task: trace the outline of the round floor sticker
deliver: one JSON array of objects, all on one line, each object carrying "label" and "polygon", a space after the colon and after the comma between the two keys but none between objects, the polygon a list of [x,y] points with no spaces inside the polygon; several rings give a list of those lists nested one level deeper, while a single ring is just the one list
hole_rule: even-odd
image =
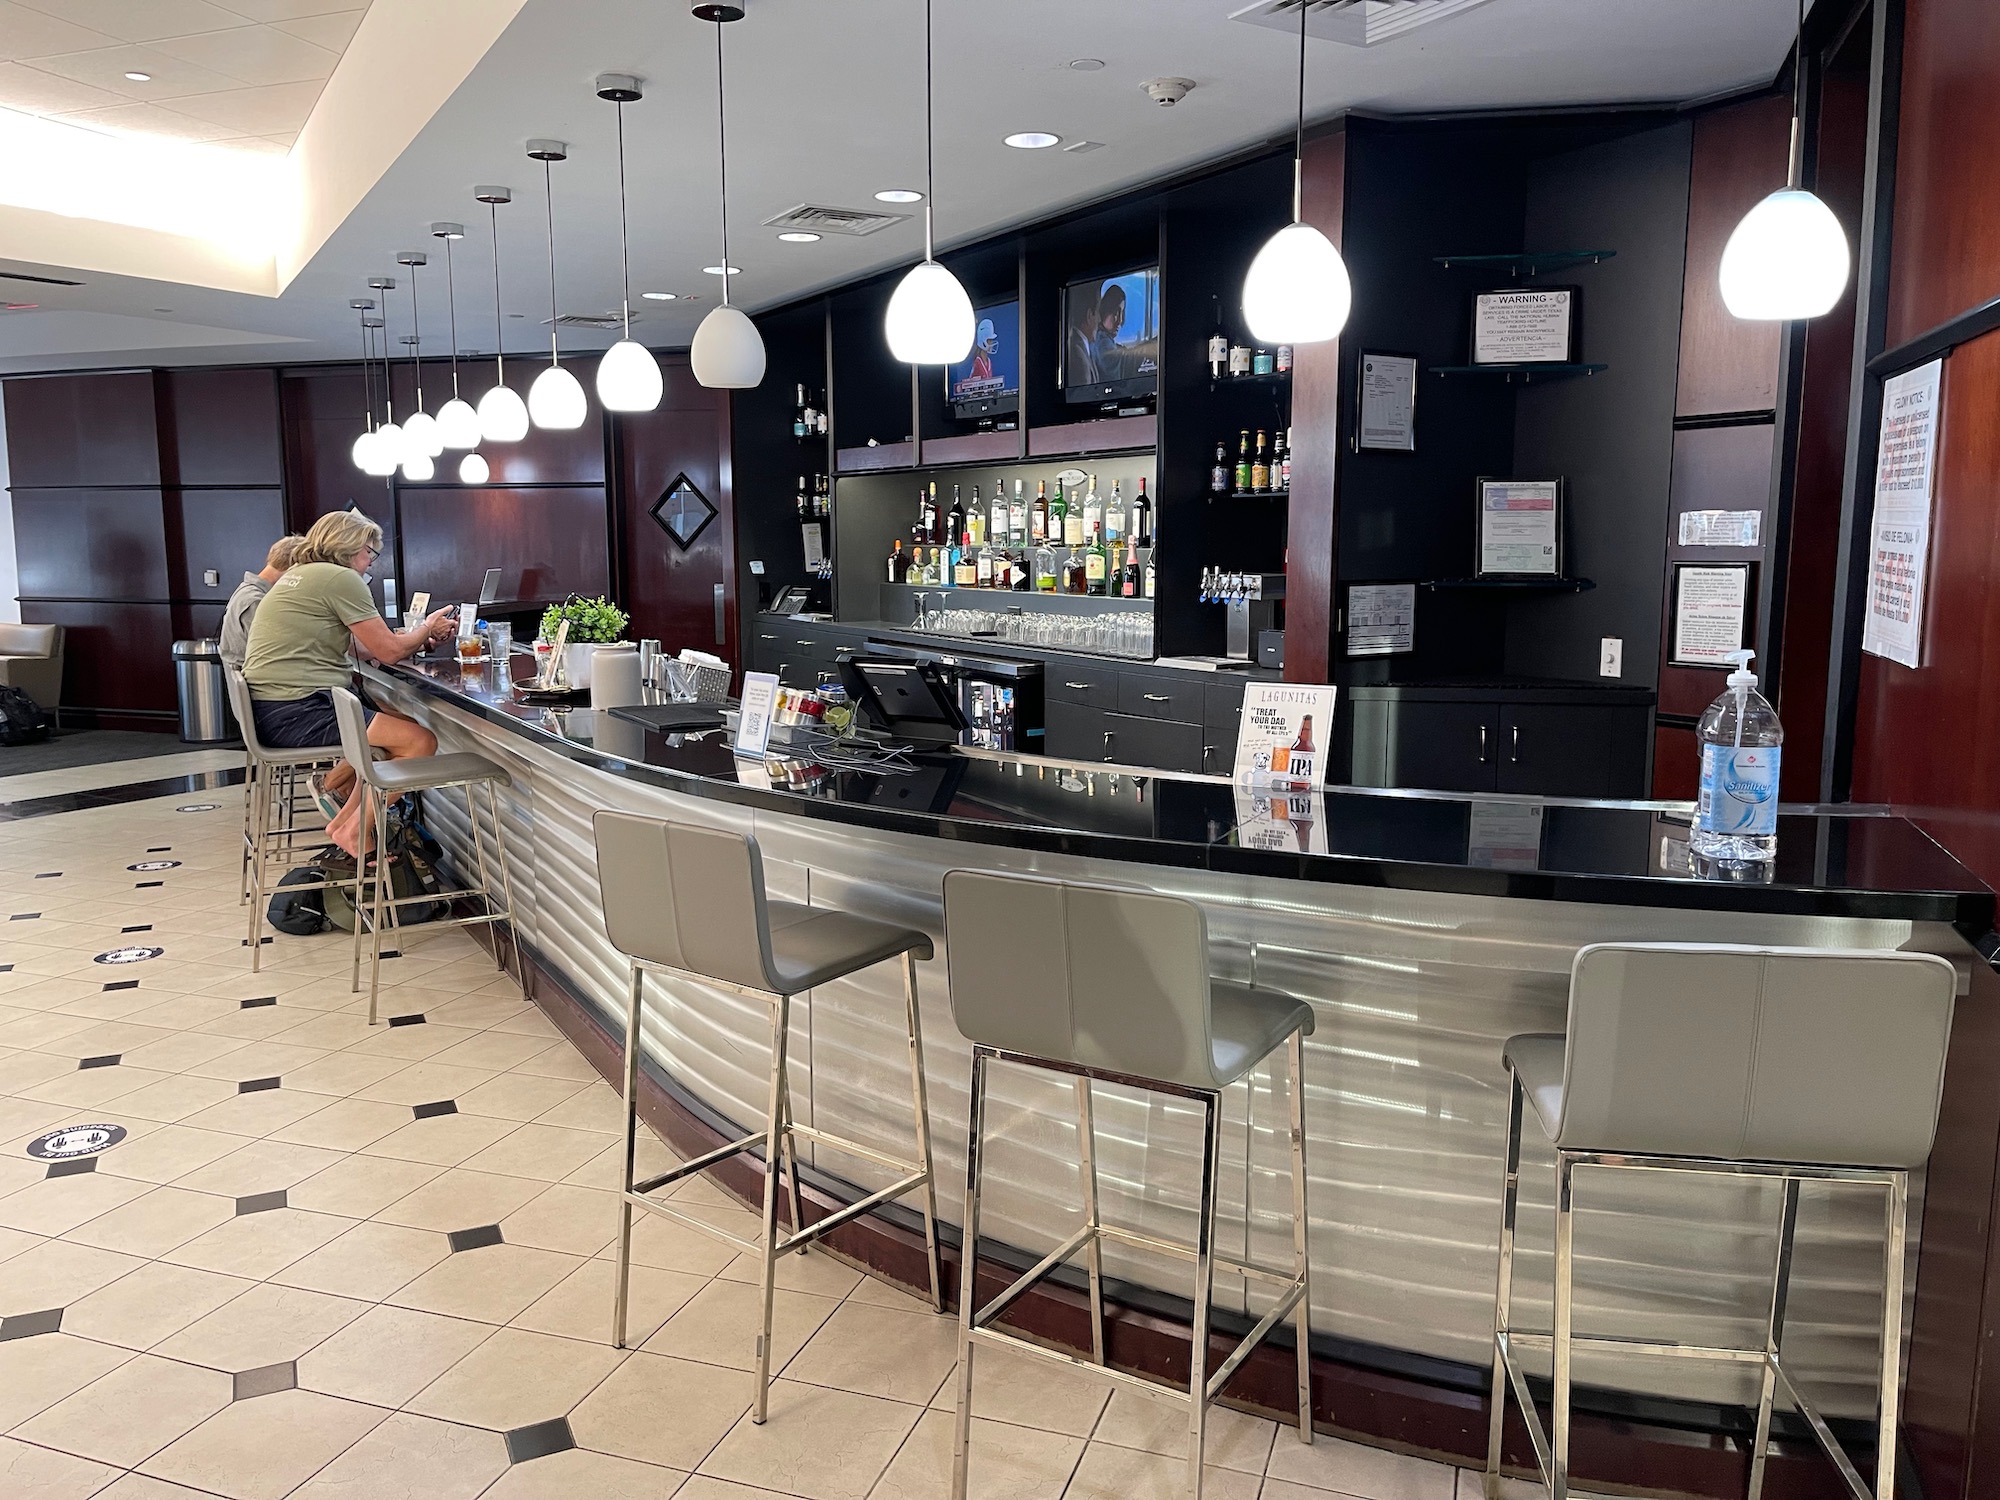
[{"label": "round floor sticker", "polygon": [[167,870],[180,867],[182,862],[175,860],[150,860],[127,865],[126,870],[134,872],[154,872]]},{"label": "round floor sticker", "polygon": [[124,965],[150,960],[164,955],[165,951],[163,947],[134,945],[114,949],[95,955],[93,961],[98,964],[109,965]]},{"label": "round floor sticker", "polygon": [[200,813],[219,809],[220,804],[187,804],[176,807],[175,812],[180,813]]},{"label": "round floor sticker", "polygon": [[67,1127],[39,1136],[26,1145],[27,1156],[44,1160],[65,1160],[97,1154],[121,1142],[127,1135],[126,1128],[118,1124],[99,1123]]}]

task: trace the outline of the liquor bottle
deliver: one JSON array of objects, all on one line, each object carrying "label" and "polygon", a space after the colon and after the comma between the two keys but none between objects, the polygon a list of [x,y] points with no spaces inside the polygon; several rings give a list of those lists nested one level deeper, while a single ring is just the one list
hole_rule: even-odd
[{"label": "liquor bottle", "polygon": [[1103,503],[1098,493],[1095,474],[1090,474],[1083,506],[1081,523],[1082,535],[1081,540],[1085,542],[1102,532],[1104,521]]},{"label": "liquor bottle", "polygon": [[1287,428],[1285,433],[1285,437],[1279,487],[1289,493],[1291,487],[1293,454],[1291,434],[1291,429]]},{"label": "liquor bottle", "polygon": [[1004,492],[1004,482],[996,482],[991,503],[988,520],[988,543],[1004,547],[1010,543],[1009,509]]},{"label": "liquor bottle", "polygon": [[1144,566],[1142,591],[1143,597],[1149,600],[1155,598],[1157,554],[1157,540],[1149,550]]},{"label": "liquor bottle", "polygon": [[1251,469],[1251,479],[1248,488],[1253,492],[1260,493],[1269,491],[1270,485],[1266,431],[1259,430],[1256,435],[1255,449]]},{"label": "liquor bottle", "polygon": [[995,549],[989,546],[976,547],[977,554],[974,569],[976,587],[987,589],[995,588]]},{"label": "liquor bottle", "polygon": [[815,436],[824,437],[828,435],[830,421],[829,414],[823,401],[815,410],[816,424]]},{"label": "liquor bottle", "polygon": [[801,387],[802,406],[801,421],[806,436],[815,436],[823,432],[820,414],[810,402],[809,398],[805,397],[803,387]]},{"label": "liquor bottle", "polygon": [[959,486],[953,485],[953,502],[947,517],[947,544],[960,545],[967,528],[967,515],[960,498]]},{"label": "liquor bottle", "polygon": [[1054,546],[1045,538],[1035,550],[1035,582],[1037,591],[1043,593],[1057,592],[1059,579],[1058,563]]},{"label": "liquor bottle", "polygon": [[795,508],[798,517],[802,520],[808,517],[809,511],[807,492],[807,485],[805,476],[801,475],[798,479],[795,500]]},{"label": "liquor bottle", "polygon": [[1068,507],[1061,479],[1057,477],[1054,495],[1049,504],[1048,521],[1048,539],[1053,545],[1063,546],[1066,540]]},{"label": "liquor bottle", "polygon": [[986,515],[977,484],[972,489],[971,502],[966,514],[966,524],[974,547],[983,546],[987,539],[985,533]]},{"label": "liquor bottle", "polygon": [[1121,598],[1138,598],[1145,585],[1144,578],[1138,559],[1136,538],[1128,538],[1124,562],[1119,571],[1116,592]]},{"label": "liquor bottle", "polygon": [[888,560],[888,581],[893,584],[900,584],[906,581],[909,568],[909,559],[904,556],[902,540],[899,538],[895,540],[893,550]]},{"label": "liquor bottle", "polygon": [[917,545],[912,548],[911,556],[904,581],[913,586],[923,587],[927,581],[927,574],[923,545]]},{"label": "liquor bottle", "polygon": [[808,434],[806,415],[807,407],[805,389],[802,383],[797,385],[797,395],[793,423],[793,434],[795,438],[804,439]]},{"label": "liquor bottle", "polygon": [[1250,452],[1250,436],[1248,429],[1239,431],[1239,449],[1233,477],[1235,490],[1239,493],[1248,492],[1252,486],[1253,469]]},{"label": "liquor bottle", "polygon": [[1121,481],[1114,481],[1112,494],[1104,511],[1102,533],[1107,547],[1115,560],[1122,539],[1126,531],[1127,515],[1121,492]]},{"label": "liquor bottle", "polygon": [[935,485],[931,484],[927,491],[920,485],[920,513],[919,526],[921,534],[919,540],[925,543],[935,545],[941,528],[936,509]]},{"label": "liquor bottle", "polygon": [[1294,345],[1281,344],[1276,347],[1274,362],[1275,374],[1289,374],[1293,370],[1295,355]]},{"label": "liquor bottle", "polygon": [[1083,596],[1087,591],[1087,580],[1084,560],[1080,550],[1071,548],[1063,559],[1062,568],[1063,592],[1070,595]]},{"label": "liquor bottle", "polygon": [[1111,561],[1101,533],[1093,532],[1084,550],[1085,594],[1100,597],[1106,596],[1109,591],[1109,572]]},{"label": "liquor bottle", "polygon": [[1132,504],[1129,534],[1138,546],[1148,547],[1152,546],[1152,506],[1146,492],[1146,479],[1142,476],[1139,481],[1139,488]]},{"label": "liquor bottle", "polygon": [[1050,540],[1049,523],[1049,508],[1046,490],[1046,481],[1038,481],[1038,488],[1031,512],[1031,538],[1037,545]]},{"label": "liquor bottle", "polygon": [[1286,488],[1282,479],[1285,466],[1288,460],[1284,430],[1274,430],[1272,437],[1273,444],[1269,468],[1269,488],[1274,491],[1281,491]]},{"label": "liquor bottle", "polygon": [[1210,478],[1210,493],[1216,495],[1225,495],[1230,491],[1232,479],[1232,469],[1228,459],[1225,440],[1219,439],[1216,444],[1215,459]]},{"label": "liquor bottle", "polygon": [[1029,539],[1028,520],[1029,507],[1024,497],[1023,481],[1017,478],[1014,482],[1014,489],[1008,517],[1008,536],[1011,545],[1018,550],[1024,547]]},{"label": "liquor bottle", "polygon": [[1032,591],[1035,586],[1033,554],[1023,545],[1014,550],[1012,569],[1012,586],[1015,591]]},{"label": "liquor bottle", "polygon": [[962,532],[959,544],[954,553],[953,578],[954,587],[963,588],[977,587],[977,561],[969,532]]},{"label": "liquor bottle", "polygon": [[1220,312],[1219,299],[1215,299],[1215,317],[1214,330],[1208,339],[1207,356],[1212,380],[1219,380],[1227,374],[1229,358],[1229,339],[1224,329]]},{"label": "liquor bottle", "polygon": [[[1063,518],[1062,542],[1066,547],[1075,548],[1082,546],[1086,536],[1082,503],[1079,497],[1072,495],[1069,499]],[[1058,493],[1061,494],[1061,484],[1058,480]]]}]

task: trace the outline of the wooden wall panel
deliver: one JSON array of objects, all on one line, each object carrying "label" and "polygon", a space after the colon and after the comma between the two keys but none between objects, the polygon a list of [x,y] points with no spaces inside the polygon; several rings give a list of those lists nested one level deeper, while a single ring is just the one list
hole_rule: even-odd
[{"label": "wooden wall panel", "polygon": [[[1300,346],[1295,355],[1292,416],[1294,457],[1286,569],[1286,679],[1294,682],[1323,683],[1332,681],[1332,636],[1337,599],[1339,518],[1337,473],[1340,460],[1340,395],[1344,340]],[[1307,141],[1303,195],[1303,217],[1341,245],[1346,187],[1346,133],[1336,131]]]},{"label": "wooden wall panel", "polygon": [[[189,601],[226,601],[246,573],[262,569],[269,546],[286,532],[282,494],[276,487],[264,489],[185,489],[168,493],[169,583],[173,598]],[[211,569],[218,575],[216,584],[206,584],[203,576]]]},{"label": "wooden wall panel", "polygon": [[154,376],[149,372],[11,378],[5,382],[6,424],[12,484],[18,487],[158,485],[163,479],[156,429]]},{"label": "wooden wall panel", "polygon": [[1699,792],[1699,754],[1696,732],[1691,728],[1660,724],[1655,727],[1653,770],[1653,796],[1658,799],[1694,800]]},{"label": "wooden wall panel", "polygon": [[[692,646],[740,664],[734,489],[730,457],[730,407],[727,395],[703,389],[681,358],[663,361],[667,391],[657,411],[620,418],[622,511],[618,517],[622,562],[622,587],[635,638],[658,638],[670,652]],[[650,509],[683,472],[719,512],[686,550],[652,520]],[[717,639],[713,589],[724,586],[723,639]]]},{"label": "wooden wall panel", "polygon": [[106,602],[62,603],[22,600],[22,616],[27,623],[56,623],[65,627],[64,709],[173,714],[177,703],[170,658],[173,620],[170,606],[164,603],[128,603]]},{"label": "wooden wall panel", "polygon": [[349,452],[361,428],[364,383],[358,368],[285,370],[279,379],[288,529],[303,532],[321,515],[356,505],[385,528],[386,547],[394,556],[395,532],[389,480],[369,477],[354,467]]},{"label": "wooden wall panel", "polygon": [[[20,594],[24,598],[133,599],[165,600],[170,594],[163,492],[153,489],[29,489],[16,486],[12,492]],[[15,429],[9,425],[10,455]]]},{"label": "wooden wall panel", "polygon": [[[602,488],[461,487],[455,486],[402,486],[398,493],[403,545],[399,592],[405,601],[414,590],[431,592],[435,607],[478,599],[485,570],[501,568],[500,597],[503,601],[550,602],[573,592],[594,596],[610,592],[605,493]],[[386,576],[388,569],[378,564],[377,576]]]},{"label": "wooden wall panel", "polygon": [[1790,99],[1766,96],[1698,115],[1694,125],[1677,415],[1690,416],[1774,408],[1783,324],[1741,322],[1730,315],[1720,299],[1718,276],[1723,247],[1745,213],[1766,195],[1784,186],[1789,143]]},{"label": "wooden wall panel", "polygon": [[183,485],[216,486],[251,485],[275,487],[282,483],[282,433],[279,418],[277,371],[267,367],[237,367],[211,370],[173,370],[159,372],[159,439],[164,477]]},{"label": "wooden wall panel", "polygon": [[1887,336],[1891,348],[2000,295],[2000,196],[1990,187],[2000,174],[2000,109],[1995,109],[1995,82],[2000,79],[2000,7],[1991,0],[1904,0],[1904,81],[1897,149],[1893,244]]}]

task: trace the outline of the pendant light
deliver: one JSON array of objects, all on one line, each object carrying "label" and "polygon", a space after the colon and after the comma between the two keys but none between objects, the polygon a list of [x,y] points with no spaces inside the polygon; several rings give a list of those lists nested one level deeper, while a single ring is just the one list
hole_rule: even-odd
[{"label": "pendant light", "polygon": [[405,445],[402,429],[395,422],[393,412],[393,372],[390,364],[386,330],[387,304],[386,293],[397,286],[394,278],[378,277],[369,279],[368,286],[382,295],[384,317],[381,336],[382,340],[383,387],[386,420],[378,427],[373,466],[366,471],[376,477],[389,477],[402,461]]},{"label": "pendant light", "polygon": [[596,373],[596,389],[601,403],[608,411],[641,412],[656,410],[663,396],[663,376],[652,353],[631,337],[630,321],[629,232],[625,175],[625,148],[623,128],[623,105],[643,98],[639,79],[630,75],[603,74],[596,81],[597,96],[615,103],[617,114],[617,146],[621,224],[620,244],[623,335],[603,356]]},{"label": "pendant light", "polygon": [[377,305],[373,299],[351,299],[350,308],[357,311],[359,328],[363,340],[364,428],[352,444],[351,457],[356,467],[366,473],[376,443],[373,413],[373,391],[372,362],[370,358],[367,313]]},{"label": "pendant light", "polygon": [[970,298],[955,276],[934,259],[933,226],[934,183],[932,101],[932,0],[925,0],[925,117],[926,187],[924,206],[925,259],[898,284],[886,313],[885,332],[894,357],[910,364],[956,364],[970,352],[977,327]]},{"label": "pendant light", "polygon": [[1726,307],[1738,319],[1768,321],[1810,319],[1830,311],[1846,289],[1850,268],[1850,251],[1844,231],[1828,205],[1801,185],[1803,161],[1804,0],[1800,0],[1794,58],[1794,102],[1786,186],[1764,198],[1743,218],[1728,240],[1720,264],[1720,291]]},{"label": "pendant light", "polygon": [[440,438],[445,449],[463,450],[476,447],[481,436],[477,413],[460,395],[458,363],[459,354],[455,308],[455,266],[452,243],[465,237],[464,225],[451,222],[434,222],[430,227],[432,235],[444,241],[447,257],[447,278],[453,396],[440,410],[436,418]]},{"label": "pendant light", "polygon": [[[384,424],[376,424],[362,466],[364,472],[372,477],[386,478],[394,473],[400,461],[399,433],[392,435]],[[366,382],[372,389],[378,336],[386,337],[384,318],[363,313],[364,363]],[[389,385],[386,368],[382,380],[385,393]]]},{"label": "pendant light", "polygon": [[481,397],[477,410],[481,435],[487,442],[514,442],[523,438],[529,429],[529,416],[522,398],[507,386],[504,367],[504,319],[500,291],[500,263],[497,240],[497,205],[511,202],[511,189],[505,186],[481,185],[474,189],[474,198],[488,206],[493,258],[493,276],[496,328],[496,384]]},{"label": "pendant light", "polygon": [[1251,333],[1259,343],[1295,345],[1335,339],[1348,320],[1352,297],[1350,277],[1338,250],[1323,232],[1303,221],[1302,205],[1307,19],[1310,6],[1302,0],[1298,5],[1300,25],[1297,111],[1292,222],[1271,237],[1254,258],[1244,284],[1242,310]]},{"label": "pendant light", "polygon": [[726,108],[723,60],[723,24],[743,18],[744,11],[735,3],[695,4],[692,15],[715,24],[716,45],[722,254],[720,276],[722,301],[699,324],[690,349],[691,369],[699,385],[714,389],[749,389],[761,383],[766,369],[766,352],[761,335],[749,317],[729,302],[731,267],[727,243]]},{"label": "pendant light", "polygon": [[464,455],[459,462],[458,477],[460,482],[469,485],[484,485],[490,480],[490,467],[484,456],[475,451]]},{"label": "pendant light", "polygon": [[403,424],[403,437],[406,460],[420,452],[425,456],[433,459],[443,451],[443,443],[434,418],[425,409],[422,387],[420,324],[417,270],[428,262],[424,252],[406,251],[398,254],[397,261],[411,271],[412,335],[402,341],[412,350],[415,385],[416,410]]},{"label": "pendant light", "polygon": [[528,396],[528,413],[535,427],[556,430],[572,430],[581,426],[587,411],[585,393],[574,375],[560,366],[554,242],[551,163],[568,159],[566,142],[540,139],[528,141],[528,157],[541,162],[544,168],[547,220],[550,294],[551,365],[534,380]]},{"label": "pendant light", "polygon": [[[432,419],[427,427],[418,425],[417,417],[424,414],[420,412],[409,417],[404,424],[401,469],[403,479],[410,482],[429,482],[435,475],[435,455],[429,445],[436,440],[435,423]],[[412,350],[413,360],[420,360],[418,349],[420,341],[414,334],[401,339],[404,346]],[[440,443],[437,452],[443,450]]]}]

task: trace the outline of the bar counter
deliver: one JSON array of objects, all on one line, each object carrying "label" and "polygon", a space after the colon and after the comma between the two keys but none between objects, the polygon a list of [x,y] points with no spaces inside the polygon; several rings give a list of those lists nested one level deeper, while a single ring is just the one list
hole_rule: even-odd
[{"label": "bar counter", "polygon": [[[575,1007],[602,1039],[621,1036],[628,974],[600,919],[590,816],[607,807],[754,831],[773,894],[924,928],[941,949],[920,975],[942,1215],[960,1213],[969,1049],[952,1026],[942,952],[941,878],[964,866],[1133,883],[1191,898],[1205,909],[1217,972],[1309,999],[1317,1014],[1306,1063],[1317,1406],[1323,1423],[1361,1437],[1460,1456],[1482,1453],[1507,1087],[1499,1049],[1509,1034],[1563,1029],[1570,962],[1581,945],[1608,940],[1740,942],[1944,953],[1971,984],[1995,896],[1910,822],[1867,809],[1797,810],[1781,818],[1776,879],[1761,885],[1698,880],[1684,873],[1685,807],[1336,790],[1280,819],[1223,780],[975,751],[920,753],[903,775],[738,765],[722,733],[670,738],[605,713],[520,704],[498,668],[416,661],[366,672],[377,700],[430,725],[445,749],[475,749],[505,765],[518,935],[544,1005]],[[1711,1344],[1760,1342],[1777,1214],[1776,1188],[1627,1182],[1579,1198],[1591,1225],[1578,1263],[1577,1326]],[[1741,1471],[1726,1409],[1752,1390],[1741,1372],[1618,1357],[1580,1360],[1578,1468],[1594,1478],[1723,1494]],[[906,1051],[894,978],[864,974],[795,1001],[794,1085],[798,1117],[896,1147],[907,1130]],[[1868,1415],[1880,1276],[1874,1206],[1805,1194],[1787,1351],[1831,1413]],[[769,1018],[755,1002],[689,982],[647,1009],[643,1061],[681,1125],[732,1131],[763,1113]],[[1067,1087],[1000,1072],[992,1085],[986,1233],[1037,1256],[1072,1230],[1079,1212],[1078,1155]],[[1108,1219],[1184,1240],[1194,1211],[1196,1117],[1168,1102],[1100,1089],[1098,1165]],[[1289,1153],[1282,1087],[1262,1073],[1226,1098],[1220,1249],[1289,1263]],[[1158,1330],[1186,1310],[1183,1263],[1106,1247],[1124,1307],[1111,1340],[1114,1360],[1170,1371]],[[1533,1140],[1524,1164],[1517,1320],[1546,1313],[1553,1164]],[[908,1227],[889,1219],[834,1244],[895,1278]],[[806,1174],[822,1207],[884,1183],[844,1158]],[[432,799],[426,821],[454,854],[469,845],[463,802]],[[1254,1360],[1231,1390],[1253,1405],[1266,1393]],[[1217,1308],[1256,1306],[1218,1274]],[[1922,1234],[1912,1233],[1909,1285],[1918,1297]],[[1042,1331],[1065,1336],[1060,1305]],[[1539,850],[1518,840],[1539,819]],[[1269,1405],[1289,1400],[1280,1370]]]}]

